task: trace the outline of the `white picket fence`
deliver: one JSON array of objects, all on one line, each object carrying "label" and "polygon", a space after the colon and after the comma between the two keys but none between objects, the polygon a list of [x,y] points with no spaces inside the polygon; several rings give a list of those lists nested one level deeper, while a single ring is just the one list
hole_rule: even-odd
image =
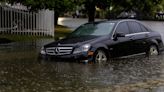
[{"label": "white picket fence", "polygon": [[6,6],[0,6],[0,34],[15,34],[26,35],[43,36],[54,36],[54,12],[49,10],[41,10],[37,12],[31,12],[27,10],[18,9]]}]

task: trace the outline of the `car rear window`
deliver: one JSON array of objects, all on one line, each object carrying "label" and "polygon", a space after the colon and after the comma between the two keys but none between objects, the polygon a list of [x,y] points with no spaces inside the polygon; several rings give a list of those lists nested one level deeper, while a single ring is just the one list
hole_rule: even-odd
[{"label": "car rear window", "polygon": [[144,32],[148,32],[148,30],[144,25],[140,24],[142,32],[143,31]]}]

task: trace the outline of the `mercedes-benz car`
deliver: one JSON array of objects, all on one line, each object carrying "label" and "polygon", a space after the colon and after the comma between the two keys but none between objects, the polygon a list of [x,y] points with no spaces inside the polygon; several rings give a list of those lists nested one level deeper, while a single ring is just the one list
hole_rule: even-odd
[{"label": "mercedes-benz car", "polygon": [[126,56],[140,54],[144,54],[148,56],[154,55],[158,55],[163,49],[163,42],[161,36],[158,32],[153,31],[146,25],[139,21],[130,19],[125,19],[123,20],[113,20],[97,22],[89,23],[84,24],[79,27],[69,35],[65,38],[61,40],[53,42],[42,47],[41,51],[40,52],[41,57],[48,58],[53,58],[68,59],[84,61],[102,62],[106,62],[111,58]]}]

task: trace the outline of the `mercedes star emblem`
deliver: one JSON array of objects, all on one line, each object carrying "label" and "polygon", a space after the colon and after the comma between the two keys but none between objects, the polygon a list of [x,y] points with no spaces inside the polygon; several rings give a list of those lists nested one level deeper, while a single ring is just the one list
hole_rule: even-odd
[{"label": "mercedes star emblem", "polygon": [[58,54],[59,53],[59,49],[56,47],[54,51],[55,51],[55,54]]}]

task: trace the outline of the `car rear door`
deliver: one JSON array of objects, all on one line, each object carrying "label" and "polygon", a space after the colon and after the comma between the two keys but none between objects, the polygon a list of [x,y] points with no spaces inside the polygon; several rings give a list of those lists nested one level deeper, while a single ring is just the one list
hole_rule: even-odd
[{"label": "car rear door", "polygon": [[137,54],[140,53],[145,52],[146,47],[147,43],[146,41],[146,37],[149,32],[145,30],[147,29],[142,25],[141,26],[138,22],[134,21],[129,21],[128,24],[129,28],[131,32],[131,34],[127,35],[129,37],[132,42],[131,46],[132,44],[132,50],[133,54]]}]

